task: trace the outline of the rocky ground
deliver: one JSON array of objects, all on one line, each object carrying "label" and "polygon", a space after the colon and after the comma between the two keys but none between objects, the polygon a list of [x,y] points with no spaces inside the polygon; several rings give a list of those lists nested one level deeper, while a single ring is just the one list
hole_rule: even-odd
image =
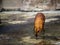
[{"label": "rocky ground", "polygon": [[[59,11],[53,11],[55,12],[51,11],[50,12],[48,11],[43,11],[42,14],[43,12],[46,18],[45,23],[45,28],[44,26],[45,30],[45,33],[44,38],[43,40],[43,36],[44,35],[40,34],[39,39],[36,40],[34,34],[33,26],[34,24],[34,20],[36,13],[39,13],[37,12],[15,12],[11,13],[13,12],[9,12],[5,13],[7,12],[0,13],[1,16],[2,14],[3,16],[2,15],[1,17],[2,19],[5,15],[4,19],[5,18],[8,19],[5,23],[5,25],[1,26],[0,27],[0,44],[3,45],[45,45],[43,44],[48,45],[59,45],[60,43],[60,15]],[[2,22],[4,22],[3,20]],[[12,15],[13,15],[13,16],[12,17]],[[14,18],[14,16],[15,16],[15,17]],[[9,18],[7,18],[7,17],[8,17]]]}]

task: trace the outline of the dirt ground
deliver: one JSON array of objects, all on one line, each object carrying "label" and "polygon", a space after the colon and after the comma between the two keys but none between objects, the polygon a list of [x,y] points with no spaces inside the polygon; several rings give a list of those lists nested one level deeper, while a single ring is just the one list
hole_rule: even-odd
[{"label": "dirt ground", "polygon": [[[46,18],[45,23],[45,27],[44,25],[45,31],[45,33],[43,37],[43,34],[41,33],[40,32],[39,39],[36,40],[35,35],[34,37],[34,32],[33,28],[34,24],[34,18],[36,13],[32,14],[34,13],[23,13],[21,14],[14,14],[17,15],[18,17],[22,17],[20,18],[18,18],[18,20],[6,22],[7,23],[3,26],[0,26],[0,45],[43,45],[45,44],[41,44],[42,42],[46,43],[46,45],[51,45],[55,44],[56,45],[60,44],[59,41],[60,43],[60,14],[56,13],[58,14],[52,13],[53,14],[49,13],[51,14],[47,13],[46,14],[44,13]],[[10,15],[14,15],[12,14],[10,14]],[[5,15],[7,15],[6,13]],[[44,37],[44,39],[42,38]],[[1,14],[0,13],[0,15],[1,15]],[[9,14],[8,14],[8,15],[9,15]]]}]

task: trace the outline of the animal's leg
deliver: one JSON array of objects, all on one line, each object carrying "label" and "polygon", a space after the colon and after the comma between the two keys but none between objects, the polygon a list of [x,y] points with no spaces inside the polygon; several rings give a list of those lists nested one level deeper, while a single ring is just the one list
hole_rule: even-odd
[{"label": "animal's leg", "polygon": [[38,35],[37,32],[35,35],[35,36],[37,40]]},{"label": "animal's leg", "polygon": [[35,30],[34,29],[36,40],[38,36],[37,28],[36,27],[34,28]]},{"label": "animal's leg", "polygon": [[38,34],[36,33],[38,33],[36,27],[35,30],[35,35],[37,39]]}]

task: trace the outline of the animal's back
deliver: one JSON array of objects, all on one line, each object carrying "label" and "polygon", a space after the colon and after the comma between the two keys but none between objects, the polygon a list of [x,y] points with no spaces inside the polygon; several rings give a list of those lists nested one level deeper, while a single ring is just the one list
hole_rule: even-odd
[{"label": "animal's back", "polygon": [[41,32],[44,28],[45,17],[44,14],[40,13],[36,14],[36,16],[34,22],[34,28],[36,33]]}]

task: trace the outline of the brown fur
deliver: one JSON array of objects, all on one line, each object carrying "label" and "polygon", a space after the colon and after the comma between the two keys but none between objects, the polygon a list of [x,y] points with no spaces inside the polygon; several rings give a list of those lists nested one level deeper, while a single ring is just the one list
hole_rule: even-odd
[{"label": "brown fur", "polygon": [[34,24],[34,29],[36,38],[37,37],[41,31],[45,30],[44,29],[45,17],[43,13],[37,13],[35,17]]}]

